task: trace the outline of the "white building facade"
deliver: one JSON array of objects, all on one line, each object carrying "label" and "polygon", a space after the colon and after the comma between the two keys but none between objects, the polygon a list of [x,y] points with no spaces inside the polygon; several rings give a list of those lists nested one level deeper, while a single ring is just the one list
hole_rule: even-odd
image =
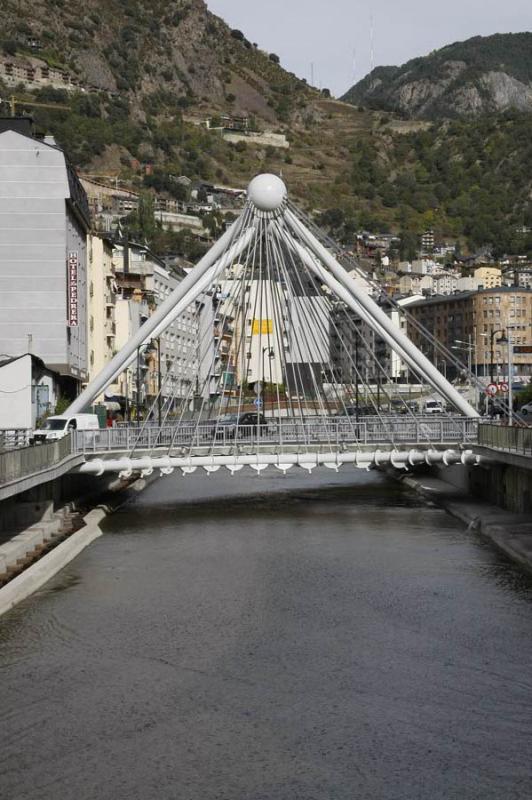
[{"label": "white building facade", "polygon": [[42,141],[32,137],[29,119],[2,121],[0,128],[0,352],[14,357],[30,351],[63,377],[65,394],[72,397],[77,394],[80,384],[88,379],[87,338],[87,283],[86,238],[89,225],[88,207],[85,193],[60,148],[50,138]]}]

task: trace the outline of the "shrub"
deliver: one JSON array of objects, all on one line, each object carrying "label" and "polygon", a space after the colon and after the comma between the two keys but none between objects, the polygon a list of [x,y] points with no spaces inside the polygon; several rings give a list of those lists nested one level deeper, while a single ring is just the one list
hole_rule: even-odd
[{"label": "shrub", "polygon": [[18,47],[18,43],[14,40],[5,40],[2,44],[2,48],[4,53],[8,55],[12,55],[12,56],[16,55]]}]

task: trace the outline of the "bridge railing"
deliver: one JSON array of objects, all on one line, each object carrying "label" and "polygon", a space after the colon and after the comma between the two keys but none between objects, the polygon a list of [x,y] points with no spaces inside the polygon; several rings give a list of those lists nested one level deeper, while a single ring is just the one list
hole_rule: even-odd
[{"label": "bridge railing", "polygon": [[267,420],[265,424],[240,426],[209,422],[198,425],[191,421],[160,427],[149,425],[144,427],[124,426],[93,431],[78,431],[74,433],[74,450],[79,453],[124,452],[178,449],[195,449],[241,445],[252,447],[279,447],[313,445],[328,446],[335,449],[347,444],[365,446],[386,444],[395,446],[414,445],[473,443],[477,441],[478,420],[461,417],[447,417],[438,419],[433,416],[410,419],[397,416],[385,417],[365,417],[357,421],[352,417],[319,417],[296,420],[284,418]]},{"label": "bridge railing", "polygon": [[532,455],[532,427],[526,427],[508,426],[492,424],[479,424],[478,445],[515,453],[527,455]]},{"label": "bridge railing", "polygon": [[0,486],[50,468],[61,462],[71,454],[73,443],[70,435],[57,441],[14,449],[0,453]]},{"label": "bridge railing", "polygon": [[2,452],[21,447],[25,447],[29,445],[30,437],[33,429],[22,428],[24,429],[0,429],[0,452]]}]

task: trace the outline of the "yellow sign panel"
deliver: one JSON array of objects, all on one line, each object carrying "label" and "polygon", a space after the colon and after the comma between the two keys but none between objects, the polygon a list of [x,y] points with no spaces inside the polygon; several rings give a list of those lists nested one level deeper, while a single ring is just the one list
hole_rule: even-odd
[{"label": "yellow sign panel", "polygon": [[252,327],[252,334],[257,335],[261,334],[266,335],[273,333],[273,321],[270,319],[254,319]]}]

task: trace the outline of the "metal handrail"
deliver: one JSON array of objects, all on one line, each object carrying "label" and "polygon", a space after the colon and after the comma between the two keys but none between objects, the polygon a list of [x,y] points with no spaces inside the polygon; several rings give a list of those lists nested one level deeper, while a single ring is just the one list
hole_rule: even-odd
[{"label": "metal handrail", "polygon": [[20,428],[8,429],[0,428],[0,452],[27,446],[29,445],[32,428]]},{"label": "metal handrail", "polygon": [[38,445],[18,448],[0,453],[0,486],[30,475],[43,471],[58,464],[73,453],[73,438],[69,435],[59,440]]},{"label": "metal handrail", "polygon": [[478,420],[464,417],[447,417],[437,418],[433,415],[414,419],[395,416],[386,417],[365,417],[357,422],[354,418],[327,417],[298,420],[287,418],[267,419],[265,424],[241,426],[220,425],[213,421],[200,424],[191,421],[162,427],[152,426],[141,428],[134,426],[124,426],[93,431],[76,431],[73,436],[74,451],[88,455],[104,452],[130,452],[152,450],[170,450],[241,446],[279,448],[290,446],[320,445],[340,449],[346,445],[366,446],[388,444],[395,445],[468,444],[477,442]]},{"label": "metal handrail", "polygon": [[479,445],[499,450],[526,455],[532,455],[532,427],[524,427],[510,426],[495,424],[479,424],[478,443]]}]

